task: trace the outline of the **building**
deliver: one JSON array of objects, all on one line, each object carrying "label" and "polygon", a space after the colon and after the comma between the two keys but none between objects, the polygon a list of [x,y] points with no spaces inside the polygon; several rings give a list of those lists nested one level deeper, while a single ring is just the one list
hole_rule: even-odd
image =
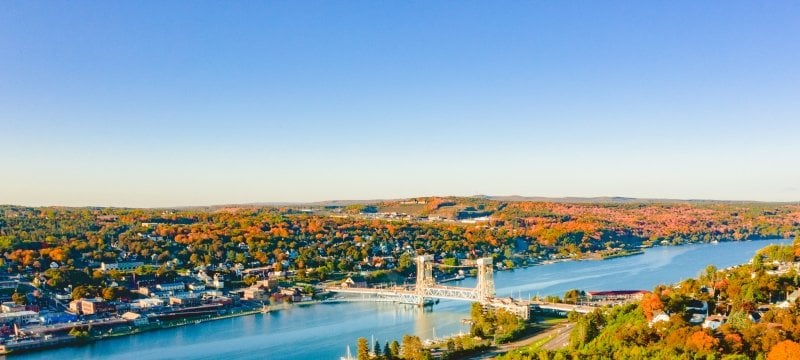
[{"label": "building", "polygon": [[185,287],[184,283],[177,282],[179,283],[168,283],[160,284],[156,285],[156,289],[160,291],[181,291],[185,290]]},{"label": "building", "polygon": [[204,291],[206,288],[205,284],[199,283],[192,283],[188,284],[188,289],[192,291]]},{"label": "building", "polygon": [[108,263],[102,262],[99,268],[103,271],[117,270],[120,271],[132,271],[139,267],[143,266],[145,263],[136,261],[137,262],[126,262]]},{"label": "building", "polygon": [[590,291],[586,292],[588,300],[593,301],[610,301],[633,300],[641,300],[644,295],[651,292],[644,290],[615,290],[613,291]]},{"label": "building", "polygon": [[786,300],[778,303],[777,306],[780,308],[788,308],[792,306],[797,300],[800,296],[800,290],[794,290],[794,291],[787,295],[787,296]]},{"label": "building", "polygon": [[188,294],[182,294],[180,295],[176,295],[170,296],[169,301],[169,305],[186,306],[196,306],[200,304],[200,297],[194,295]]},{"label": "building", "polygon": [[147,325],[149,322],[148,318],[137,313],[131,312],[126,312],[120,317],[122,318],[129,321],[135,325],[136,326]]},{"label": "building", "polygon": [[703,321],[702,328],[707,328],[713,330],[715,330],[725,323],[727,319],[727,317],[722,315],[713,315],[706,317],[707,318]]},{"label": "building", "polygon": [[94,298],[92,299],[83,299],[75,300],[69,303],[69,307],[70,311],[76,314],[91,315],[96,314],[107,313],[116,309],[101,298]]},{"label": "building", "polygon": [[164,301],[160,299],[156,298],[149,298],[147,299],[140,299],[133,301],[130,305],[131,309],[135,309],[142,310],[158,308],[162,307],[164,305]]},{"label": "building", "polygon": [[271,290],[273,291],[277,289],[279,283],[277,279],[268,279],[266,280],[261,280],[257,281],[255,285],[256,285],[265,289]]},{"label": "building", "polygon": [[366,280],[362,277],[358,276],[353,276],[349,277],[343,282],[341,286],[344,288],[366,288],[367,284]]},{"label": "building", "polygon": [[6,324],[7,323],[12,323],[23,324],[29,320],[38,319],[39,313],[32,311],[24,310],[22,311],[10,312],[4,313],[0,313],[0,323]]},{"label": "building", "polygon": [[702,324],[705,320],[708,315],[708,304],[706,301],[694,300],[695,299],[687,301],[685,310],[687,315],[690,315],[689,323],[694,324]]},{"label": "building", "polygon": [[2,313],[8,313],[22,311],[26,310],[26,306],[18,304],[14,302],[8,301],[10,302],[3,302],[0,306],[0,310],[2,310]]},{"label": "building", "polygon": [[245,300],[264,301],[268,299],[268,294],[261,288],[257,286],[252,286],[243,290],[243,299]]},{"label": "building", "polygon": [[292,302],[311,301],[311,296],[302,293],[301,289],[296,287],[294,288],[289,288],[281,289],[280,294],[284,295],[285,297],[290,298]]},{"label": "building", "polygon": [[214,274],[213,279],[205,284],[208,286],[213,288],[220,289],[224,288],[224,279],[218,274]]},{"label": "building", "polygon": [[14,280],[6,278],[2,278],[4,279],[0,279],[0,289],[12,289],[17,287],[19,282],[19,280]]},{"label": "building", "polygon": [[659,312],[661,313],[656,314],[649,323],[651,327],[655,324],[659,322],[667,322],[670,320],[670,316],[663,312]]}]

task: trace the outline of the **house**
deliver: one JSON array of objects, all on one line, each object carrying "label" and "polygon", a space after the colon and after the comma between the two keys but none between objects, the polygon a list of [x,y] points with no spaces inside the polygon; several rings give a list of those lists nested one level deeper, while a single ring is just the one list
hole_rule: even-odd
[{"label": "house", "polygon": [[706,301],[694,300],[689,300],[686,304],[686,312],[690,317],[689,322],[693,324],[699,324],[703,323],[708,315],[708,304]]},{"label": "house", "polygon": [[284,288],[286,289],[281,289],[280,294],[281,294],[286,298],[291,299],[292,302],[298,302],[302,301],[302,295],[299,289],[297,288]]},{"label": "house", "polygon": [[341,285],[344,288],[365,288],[367,287],[367,283],[365,279],[363,277],[359,276],[351,276],[346,279]]},{"label": "house", "polygon": [[706,317],[707,318],[703,321],[702,328],[708,329],[715,330],[725,323],[727,319],[727,317],[723,315],[713,315]]},{"label": "house", "polygon": [[661,312],[653,317],[649,323],[650,327],[659,322],[667,322],[670,320],[670,316],[667,314],[663,312]]},{"label": "house", "polygon": [[794,290],[794,291],[787,295],[787,296],[786,300],[778,303],[777,306],[780,308],[788,308],[792,306],[797,300],[799,296],[800,298],[800,290]]}]

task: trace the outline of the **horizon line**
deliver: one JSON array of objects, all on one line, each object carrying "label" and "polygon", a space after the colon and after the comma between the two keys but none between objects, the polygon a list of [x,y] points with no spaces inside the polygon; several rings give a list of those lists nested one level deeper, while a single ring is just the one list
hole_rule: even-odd
[{"label": "horizon line", "polygon": [[800,204],[800,200],[780,201],[749,200],[672,198],[613,196],[559,196],[495,195],[477,194],[473,195],[434,195],[378,198],[372,199],[333,199],[309,201],[262,201],[235,203],[222,203],[190,205],[156,206],[81,205],[60,205],[56,204],[40,205],[16,204],[9,203],[5,204],[0,203],[0,207],[62,208],[95,208],[140,209],[179,209],[213,207],[267,207],[290,206],[316,206],[337,203],[346,203],[350,205],[425,198],[483,198],[494,201],[519,202],[589,203],[607,204],[625,202],[631,203],[642,202],[685,202],[708,203],[753,203],[791,205]]}]

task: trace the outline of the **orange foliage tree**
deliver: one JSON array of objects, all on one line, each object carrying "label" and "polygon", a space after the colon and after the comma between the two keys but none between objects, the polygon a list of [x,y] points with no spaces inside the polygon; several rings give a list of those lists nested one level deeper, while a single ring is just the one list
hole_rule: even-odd
[{"label": "orange foliage tree", "polygon": [[698,351],[709,351],[715,349],[719,344],[719,340],[710,335],[703,331],[698,331],[689,336],[689,337],[686,341],[686,347],[693,350]]},{"label": "orange foliage tree", "polygon": [[800,344],[790,340],[785,340],[776,344],[771,350],[768,354],[767,360],[786,360],[797,359],[800,355]]},{"label": "orange foliage tree", "polygon": [[646,317],[648,321],[652,319],[655,313],[662,311],[664,308],[664,306],[658,295],[653,293],[649,293],[644,295],[640,303],[640,306]]}]

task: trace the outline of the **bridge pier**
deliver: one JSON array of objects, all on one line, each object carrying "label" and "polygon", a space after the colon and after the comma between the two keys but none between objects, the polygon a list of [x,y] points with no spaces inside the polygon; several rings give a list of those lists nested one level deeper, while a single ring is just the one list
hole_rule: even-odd
[{"label": "bridge pier", "polygon": [[492,308],[501,308],[511,312],[527,320],[530,318],[530,304],[526,302],[514,301],[509,298],[500,299],[495,297],[495,291],[493,279],[493,261],[491,257],[480,258],[475,261],[477,269],[477,284],[475,288],[468,288],[438,285],[433,275],[433,255],[421,255],[416,257],[417,275],[415,289],[411,290],[397,288],[393,289],[331,289],[331,291],[346,293],[368,293],[387,298],[393,298],[402,303],[417,305],[421,307],[425,305],[425,300],[434,298],[473,301]]}]

